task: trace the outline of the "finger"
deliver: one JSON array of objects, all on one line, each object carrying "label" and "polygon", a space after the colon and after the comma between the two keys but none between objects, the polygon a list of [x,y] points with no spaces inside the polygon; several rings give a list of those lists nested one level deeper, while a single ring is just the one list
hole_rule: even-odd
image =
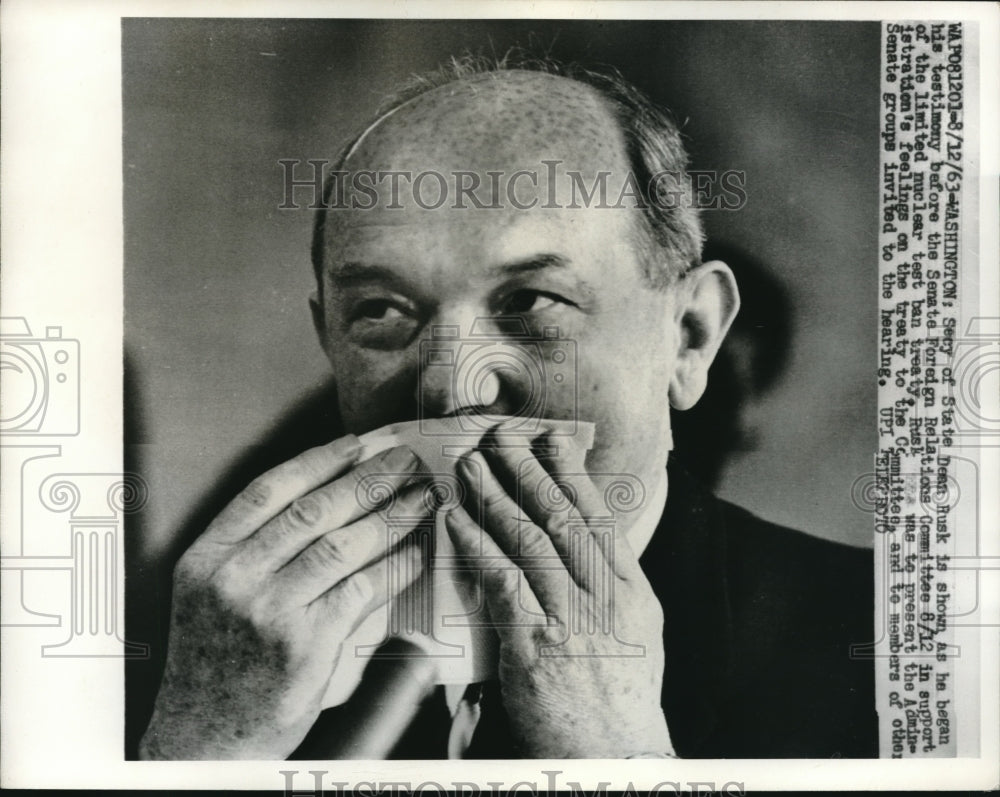
[{"label": "finger", "polygon": [[570,497],[560,485],[556,483],[529,449],[522,445],[515,448],[499,445],[483,448],[482,452],[492,473],[499,483],[516,502],[533,523],[546,532],[555,550],[569,567],[571,549],[574,544],[578,545],[580,536],[589,534],[586,524]]},{"label": "finger", "polygon": [[[613,524],[603,523],[590,526],[575,505],[576,493],[581,489],[555,481],[532,454],[505,448],[493,448],[484,451],[484,455],[498,481],[503,485],[515,484],[515,488],[507,487],[516,497],[517,502],[537,527],[543,529],[577,585],[587,591],[602,590],[609,575],[614,575],[611,564],[605,556],[605,547],[611,548],[611,543],[604,539],[613,529]],[[594,489],[588,479],[583,479],[586,483],[580,487]]]},{"label": "finger", "polygon": [[[516,496],[517,501],[538,527],[545,530],[579,589],[568,591],[569,603],[559,617],[571,634],[612,633],[613,615],[619,578],[614,569],[614,519],[604,507],[603,498],[579,463],[581,459],[576,451],[559,461],[564,465],[571,461],[575,469],[562,471],[561,478],[554,479],[532,452],[527,454],[523,449],[524,441],[507,438],[504,445],[493,445],[484,449],[483,454],[497,480]],[[577,505],[589,508],[589,516],[584,516]],[[603,517],[594,510],[595,505],[604,510]]]},{"label": "finger", "polygon": [[[574,446],[566,440],[548,435],[538,441],[536,447],[538,461],[554,482],[574,505],[578,513],[585,521],[604,558],[615,575],[625,580],[643,576],[637,557],[619,520],[609,506],[604,494],[599,490],[592,477],[579,465],[580,457]],[[640,481],[638,489],[643,489]]]},{"label": "finger", "polygon": [[580,515],[586,520],[608,517],[609,512],[601,493],[586,470],[583,453],[568,438],[545,434],[534,443],[533,450],[537,461],[575,506]]},{"label": "finger", "polygon": [[306,605],[341,581],[357,571],[381,558],[407,538],[419,529],[427,539],[421,542],[429,549],[429,537],[433,529],[432,510],[426,502],[427,484],[412,484],[401,491],[391,510],[393,519],[390,523],[382,513],[371,513],[345,526],[320,536],[274,574],[273,589],[287,601]]},{"label": "finger", "polygon": [[340,638],[346,638],[373,612],[401,593],[419,578],[425,566],[420,546],[409,538],[386,556],[355,572],[315,598],[309,605],[309,610],[318,614],[323,622],[340,626]]},{"label": "finger", "polygon": [[236,555],[251,568],[277,570],[324,534],[350,524],[375,510],[390,505],[403,487],[420,478],[421,461],[407,446],[400,446],[381,453],[362,463],[336,480],[298,497],[281,513],[248,538]]},{"label": "finger", "polygon": [[[517,627],[527,625],[536,625],[545,614],[536,596],[517,567],[506,555],[497,544],[470,516],[464,508],[456,507],[445,513],[445,524],[457,553],[471,569],[481,574],[487,608],[494,624],[499,627]],[[536,617],[534,621],[529,620],[532,614]]]},{"label": "finger", "polygon": [[569,575],[563,562],[546,533],[529,520],[494,476],[480,452],[474,451],[458,460],[457,472],[467,486],[464,505],[471,517],[492,537],[499,549],[525,576],[540,605],[548,612],[559,616],[568,601]]},{"label": "finger", "polygon": [[356,461],[361,451],[361,443],[355,435],[347,435],[328,444],[310,449],[256,478],[223,509],[203,535],[203,540],[226,544],[238,542],[253,534],[259,527],[280,513],[296,498],[345,473]]},{"label": "finger", "polygon": [[[585,521],[593,517],[602,517],[608,514],[601,495],[591,480],[585,468],[585,453],[570,438],[546,432],[532,438],[502,434],[504,426],[500,425],[483,437],[480,447],[501,484],[528,512],[539,513],[541,517],[531,514],[537,524],[554,510],[574,512]],[[529,478],[533,489],[526,490],[521,478]],[[553,466],[558,466],[559,482],[554,479]]]}]

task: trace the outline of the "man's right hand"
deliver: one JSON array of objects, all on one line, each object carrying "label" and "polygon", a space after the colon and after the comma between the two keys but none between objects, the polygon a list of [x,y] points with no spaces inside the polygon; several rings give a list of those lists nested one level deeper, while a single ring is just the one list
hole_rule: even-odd
[{"label": "man's right hand", "polygon": [[347,638],[366,617],[412,583],[422,568],[420,551],[409,536],[391,552],[385,521],[357,501],[358,481],[371,474],[384,474],[384,482],[390,484],[402,515],[418,518],[424,514],[421,463],[409,448],[398,446],[357,465],[361,447],[357,437],[350,436],[308,451],[256,479],[228,505],[179,561],[174,574],[174,592],[167,663],[154,713],[139,750],[143,759],[284,759],[300,744],[319,714],[323,696]]}]

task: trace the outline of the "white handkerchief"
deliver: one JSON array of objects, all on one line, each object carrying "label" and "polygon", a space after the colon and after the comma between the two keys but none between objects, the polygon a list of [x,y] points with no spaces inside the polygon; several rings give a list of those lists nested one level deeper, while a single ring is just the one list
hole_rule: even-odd
[{"label": "white handkerchief", "polygon": [[[486,613],[479,573],[460,569],[444,521],[444,512],[440,510],[434,516],[434,530],[427,543],[434,548],[430,569],[394,601],[369,616],[346,641],[324,698],[324,708],[344,703],[357,686],[367,663],[381,644],[393,635],[414,643],[436,662],[438,684],[464,684],[495,678],[498,645]],[[587,451],[593,446],[594,425],[582,422],[496,416],[463,416],[394,424],[363,435],[360,462],[397,445],[408,444],[433,472],[433,488],[445,509],[459,502],[461,486],[454,469],[459,457],[476,447],[489,429],[502,421],[507,434],[516,434],[531,438],[545,431],[555,446],[562,440],[571,441],[576,451]],[[358,501],[380,506],[387,495],[385,481],[374,473],[359,485]],[[393,506],[379,508],[391,539],[412,529],[412,519],[394,516]]]}]

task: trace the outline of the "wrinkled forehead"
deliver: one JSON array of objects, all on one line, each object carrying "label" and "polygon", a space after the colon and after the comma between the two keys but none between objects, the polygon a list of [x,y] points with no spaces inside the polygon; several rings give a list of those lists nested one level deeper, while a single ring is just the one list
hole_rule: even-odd
[{"label": "wrinkled forehead", "polygon": [[343,165],[345,169],[475,171],[535,169],[542,160],[558,160],[568,169],[590,174],[602,170],[617,172],[626,168],[623,136],[605,101],[592,87],[565,77],[525,71],[512,70],[485,74],[448,83],[415,97],[376,121],[357,142]]}]

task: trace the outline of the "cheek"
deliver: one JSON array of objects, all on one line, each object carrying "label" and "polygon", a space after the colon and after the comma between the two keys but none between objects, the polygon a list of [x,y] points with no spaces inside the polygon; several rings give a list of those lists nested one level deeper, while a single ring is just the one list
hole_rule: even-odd
[{"label": "cheek", "polygon": [[633,326],[619,330],[610,330],[580,343],[578,356],[581,405],[585,404],[597,410],[603,407],[626,414],[647,406],[652,400],[666,401],[672,366],[671,355],[671,342],[666,330],[654,328],[655,333],[638,334]]},{"label": "cheek", "polygon": [[588,374],[579,394],[579,409],[581,418],[592,416],[594,422],[611,427],[620,434],[626,431],[631,435],[654,423],[668,407],[668,381],[665,377],[665,369],[653,368],[649,364],[633,360],[606,364],[598,370]]},{"label": "cheek", "polygon": [[581,364],[578,409],[580,419],[593,421],[597,425],[594,449],[587,465],[595,472],[631,473],[642,476],[661,466],[665,461],[669,438],[669,403],[668,392],[671,366],[664,341],[647,341],[649,345],[640,345],[633,339],[630,345],[605,349],[602,356],[586,360]]},{"label": "cheek", "polygon": [[350,346],[332,350],[331,359],[337,390],[340,413],[345,432],[361,434],[391,423],[415,418],[414,369],[410,367],[409,358],[398,354],[388,355],[384,352],[362,352]]}]

